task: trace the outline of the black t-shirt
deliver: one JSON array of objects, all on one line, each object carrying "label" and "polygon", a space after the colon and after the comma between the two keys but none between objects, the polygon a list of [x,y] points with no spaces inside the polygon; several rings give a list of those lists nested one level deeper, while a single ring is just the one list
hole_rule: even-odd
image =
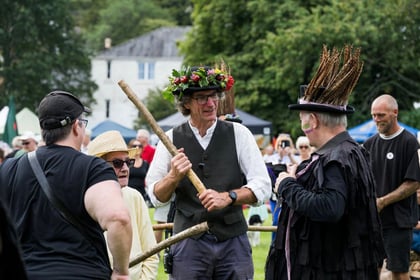
[{"label": "black t-shirt", "polygon": [[37,157],[51,187],[58,199],[62,201],[69,211],[79,219],[90,236],[97,246],[93,246],[91,241],[86,239],[77,229],[62,218],[56,209],[52,206],[43,192],[30,166],[26,155],[18,159],[10,159],[0,166],[0,188],[1,194],[8,205],[20,239],[28,277],[34,279],[109,279],[111,274],[105,241],[101,227],[89,216],[84,206],[84,194],[90,186],[105,180],[117,180],[114,170],[102,159],[89,156],[65,146],[52,145],[41,147],[37,150]]},{"label": "black t-shirt", "polygon": [[[369,152],[372,168],[376,183],[376,193],[379,198],[395,190],[406,180],[420,181],[420,173],[419,158],[418,154],[419,144],[416,138],[410,133],[404,129],[401,133],[389,139],[384,139],[378,134],[368,139],[363,145]],[[397,226],[403,228],[411,228],[417,224],[418,218],[417,203],[416,192],[414,194],[400,201],[385,207],[380,214],[383,228]]]},{"label": "black t-shirt", "polygon": [[15,229],[14,225],[10,219],[8,210],[5,206],[3,201],[0,196],[0,230],[1,244],[2,244],[0,252],[0,279],[26,280],[27,278],[21,254],[20,246]]}]

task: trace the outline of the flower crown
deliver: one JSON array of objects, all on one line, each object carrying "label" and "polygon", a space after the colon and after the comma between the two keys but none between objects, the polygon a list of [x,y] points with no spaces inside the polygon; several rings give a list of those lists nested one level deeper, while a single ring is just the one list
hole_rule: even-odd
[{"label": "flower crown", "polygon": [[231,89],[234,84],[234,79],[229,73],[218,68],[212,68],[204,66],[198,67],[188,67],[184,68],[179,71],[173,69],[171,78],[169,76],[169,84],[162,93],[164,98],[170,101],[174,101],[174,94],[181,98],[182,94],[211,89],[215,89],[221,92],[228,91]]}]

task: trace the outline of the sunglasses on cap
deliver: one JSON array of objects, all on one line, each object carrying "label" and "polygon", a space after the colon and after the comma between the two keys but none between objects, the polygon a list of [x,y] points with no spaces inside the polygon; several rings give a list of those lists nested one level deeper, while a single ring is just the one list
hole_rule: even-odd
[{"label": "sunglasses on cap", "polygon": [[123,160],[119,159],[115,159],[111,161],[106,161],[112,163],[113,167],[119,169],[121,169],[123,167],[124,163],[127,164],[128,167],[132,167],[134,165],[135,159],[131,159]]}]

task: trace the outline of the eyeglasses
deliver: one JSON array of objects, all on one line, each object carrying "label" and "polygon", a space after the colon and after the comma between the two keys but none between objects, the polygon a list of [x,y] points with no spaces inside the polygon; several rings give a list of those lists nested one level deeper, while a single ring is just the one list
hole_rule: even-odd
[{"label": "eyeglasses", "polygon": [[132,148],[142,148],[144,147],[140,144],[136,144],[138,145],[132,145]]},{"label": "eyeglasses", "polygon": [[22,142],[22,145],[28,145],[32,142]]},{"label": "eyeglasses", "polygon": [[131,159],[123,160],[119,159],[115,159],[111,161],[106,161],[112,163],[113,167],[119,169],[121,169],[123,167],[124,163],[127,164],[128,167],[132,167],[134,165],[135,159]]},{"label": "eyeglasses", "polygon": [[303,146],[299,146],[299,149],[307,149],[310,147],[306,145],[301,145]]},{"label": "eyeglasses", "polygon": [[195,100],[196,100],[199,105],[203,105],[207,104],[209,98],[213,101],[218,101],[220,98],[219,94],[216,92],[209,95],[201,95],[194,97],[190,97]]},{"label": "eyeglasses", "polygon": [[79,118],[79,120],[78,118],[79,122],[83,123],[85,128],[86,128],[88,124],[88,120],[86,119]]}]

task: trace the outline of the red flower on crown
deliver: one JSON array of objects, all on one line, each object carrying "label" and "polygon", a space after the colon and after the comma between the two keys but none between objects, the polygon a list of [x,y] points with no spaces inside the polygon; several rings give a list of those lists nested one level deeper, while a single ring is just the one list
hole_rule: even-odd
[{"label": "red flower on crown", "polygon": [[162,93],[164,98],[170,101],[173,101],[174,97],[173,95],[177,95],[181,96],[188,88],[195,88],[218,87],[222,91],[229,91],[233,86],[235,82],[234,78],[225,71],[218,68],[210,69],[203,67],[199,67],[196,69],[192,70],[191,67],[187,67],[178,71],[173,69],[171,78],[169,76],[169,84]]}]

